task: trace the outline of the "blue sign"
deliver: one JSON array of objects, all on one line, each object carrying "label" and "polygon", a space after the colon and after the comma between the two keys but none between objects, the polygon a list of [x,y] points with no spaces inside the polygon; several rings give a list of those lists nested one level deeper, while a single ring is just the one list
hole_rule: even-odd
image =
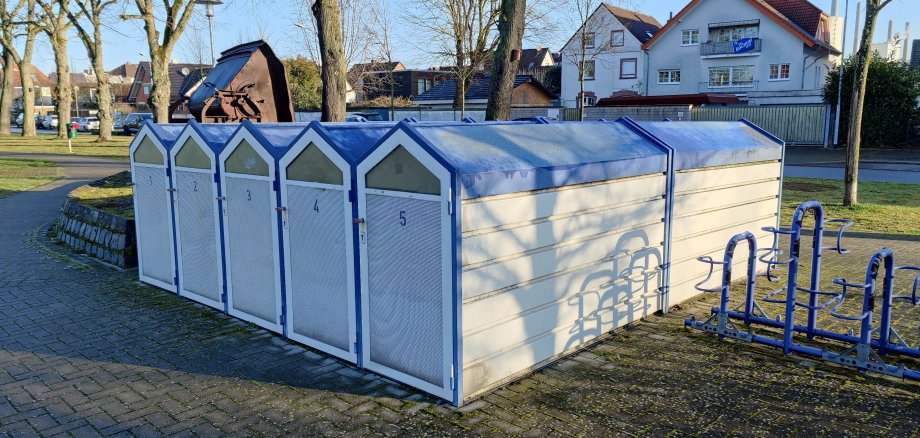
[{"label": "blue sign", "polygon": [[748,52],[753,50],[755,45],[755,38],[744,38],[742,39],[732,41],[732,45],[734,53],[741,53]]}]

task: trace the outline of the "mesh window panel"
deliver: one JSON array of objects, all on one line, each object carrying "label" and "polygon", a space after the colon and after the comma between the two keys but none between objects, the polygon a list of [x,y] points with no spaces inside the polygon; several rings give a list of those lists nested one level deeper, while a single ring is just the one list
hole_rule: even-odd
[{"label": "mesh window panel", "polygon": [[277,323],[276,306],[273,245],[271,221],[275,219],[273,208],[271,184],[269,181],[240,178],[226,176],[226,191],[228,234],[228,263],[233,305],[234,309],[272,323]]},{"label": "mesh window panel", "polygon": [[142,275],[161,281],[168,284],[174,284],[173,273],[173,245],[172,232],[169,225],[169,201],[168,182],[163,168],[154,168],[138,166],[134,168],[135,192],[138,232],[138,251],[142,259]]},{"label": "mesh window panel", "polygon": [[371,361],[402,372],[443,388],[443,348],[444,324],[442,316],[443,293],[442,270],[441,202],[427,201],[379,195],[367,195],[367,209],[368,311]]},{"label": "mesh window panel", "polygon": [[346,232],[350,232],[350,226],[346,218],[343,192],[339,190],[328,190],[292,185],[288,185],[289,231],[291,260],[292,322],[293,332],[349,352],[349,314],[348,295],[354,292],[348,289],[346,246]]},{"label": "mesh window panel", "polygon": [[215,230],[215,196],[212,183],[213,175],[209,173],[192,172],[176,170],[175,174],[177,190],[177,226],[181,240],[180,244],[181,286],[186,291],[219,302],[221,289],[217,251],[217,241],[219,237]]}]

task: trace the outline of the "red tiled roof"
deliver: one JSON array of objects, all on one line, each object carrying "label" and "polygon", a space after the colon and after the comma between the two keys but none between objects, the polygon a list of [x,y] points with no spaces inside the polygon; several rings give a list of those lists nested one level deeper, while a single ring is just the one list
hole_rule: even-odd
[{"label": "red tiled roof", "polygon": [[811,3],[807,0],[761,0],[786,17],[811,35],[816,35],[818,30],[819,25],[822,12],[821,9]]}]

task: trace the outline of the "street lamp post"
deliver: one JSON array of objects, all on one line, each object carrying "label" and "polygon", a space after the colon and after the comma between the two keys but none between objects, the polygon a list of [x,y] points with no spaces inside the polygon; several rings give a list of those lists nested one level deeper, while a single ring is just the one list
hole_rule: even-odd
[{"label": "street lamp post", "polygon": [[193,0],[197,4],[201,4],[206,6],[206,17],[208,18],[209,28],[210,48],[211,50],[212,66],[216,64],[216,60],[214,47],[213,28],[213,17],[215,16],[214,9],[214,5],[219,5],[223,4],[223,0]]}]

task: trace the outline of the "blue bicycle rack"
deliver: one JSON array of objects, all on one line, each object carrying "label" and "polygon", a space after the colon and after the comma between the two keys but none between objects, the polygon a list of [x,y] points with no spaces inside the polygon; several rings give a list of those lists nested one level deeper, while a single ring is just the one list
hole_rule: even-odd
[{"label": "blue bicycle rack", "polygon": [[[840,292],[820,290],[821,259],[823,250],[834,250],[841,254],[849,253],[841,246],[843,232],[853,223],[847,220],[837,219],[825,220],[823,208],[817,201],[802,203],[795,211],[790,229],[764,228],[775,236],[771,248],[758,251],[755,237],[748,231],[732,237],[726,247],[723,260],[718,262],[707,256],[697,259],[710,265],[709,275],[695,287],[702,292],[721,293],[720,305],[712,309],[713,315],[703,322],[691,317],[684,322],[689,327],[748,342],[756,342],[780,348],[788,355],[793,352],[812,356],[865,371],[920,380],[920,372],[884,363],[882,357],[889,353],[920,357],[920,347],[909,347],[891,325],[892,306],[895,301],[907,301],[913,305],[919,305],[920,274],[915,278],[910,295],[894,295],[894,274],[899,271],[914,271],[920,273],[920,267],[895,265],[893,252],[888,249],[879,250],[870,258],[864,283],[851,283],[841,277],[835,278],[832,283],[839,287]],[[737,310],[728,309],[732,262],[736,245],[746,239],[749,243],[748,271],[745,301]],[[765,276],[772,283],[780,278],[774,271],[779,266],[788,266],[788,278],[785,286],[769,293],[761,299],[765,302],[784,304],[785,314],[770,318],[754,298],[754,286],[757,275],[757,261],[766,264]],[[804,218],[808,211],[814,212],[815,222],[810,284],[808,288],[798,286],[797,280]],[[860,323],[859,336],[820,329],[817,325],[818,311],[828,311],[831,317]],[[845,351],[838,353],[794,343],[795,332],[806,334],[808,339],[819,337],[851,344]],[[741,320],[747,327],[756,324],[782,329],[782,340],[738,329],[731,320]],[[842,309],[848,297],[859,293],[863,294],[862,312],[855,315],[844,314]],[[837,234],[836,246],[823,247],[824,225],[831,223],[843,223]],[[884,276],[881,291],[882,306],[879,327],[873,327],[876,312],[875,305],[878,297],[877,276],[884,265]],[[704,288],[717,265],[721,265],[723,270],[721,288]],[[777,247],[781,235],[790,235],[789,259],[778,260],[785,253]],[[808,311],[807,325],[803,326],[794,324],[795,311],[799,307]],[[808,294],[807,303],[798,301],[798,293]],[[757,252],[765,252],[762,256],[756,257]]]}]

